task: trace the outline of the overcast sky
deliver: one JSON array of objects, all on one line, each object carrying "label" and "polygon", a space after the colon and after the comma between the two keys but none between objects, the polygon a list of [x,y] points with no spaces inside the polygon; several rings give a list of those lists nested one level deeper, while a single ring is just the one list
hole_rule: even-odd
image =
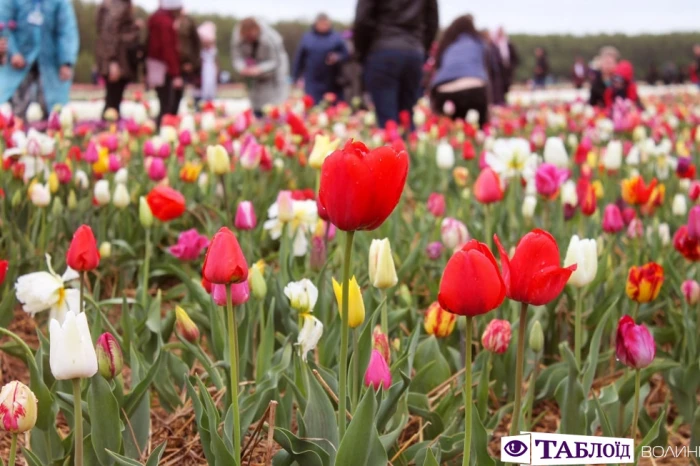
[{"label": "overcast sky", "polygon": [[[471,13],[475,16],[478,27],[493,27],[503,24],[510,32],[543,33],[565,33],[580,34],[606,32],[638,33],[660,33],[674,31],[700,31],[700,0],[438,0],[441,25],[446,26],[454,18],[465,13]],[[325,11],[336,19],[349,22],[354,18],[355,0],[183,0],[187,10],[195,12],[228,14],[240,17],[256,15],[272,21],[313,18],[318,11]],[[137,4],[151,10],[158,6],[158,0],[133,0]]]}]

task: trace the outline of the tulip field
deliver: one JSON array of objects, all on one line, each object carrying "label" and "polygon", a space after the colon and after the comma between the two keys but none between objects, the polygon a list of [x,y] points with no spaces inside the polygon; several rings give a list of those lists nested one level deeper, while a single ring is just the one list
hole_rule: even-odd
[{"label": "tulip field", "polygon": [[[0,110],[0,418],[0,464],[103,466],[122,465],[429,466],[502,464],[500,438],[526,431],[635,439],[633,451],[598,449],[611,463],[698,465],[700,449],[700,179],[700,97],[684,91],[644,96],[644,110],[619,101],[609,114],[580,102],[515,103],[494,109],[483,129],[473,111],[456,121],[433,114],[426,102],[380,129],[372,112],[328,100],[313,108],[302,95],[256,119],[249,110],[230,112],[214,104],[165,118],[157,130],[145,100],[134,98],[128,118],[103,122],[85,121],[69,107],[54,109],[46,122],[27,122]],[[595,464],[593,449],[566,453],[580,464]]]}]

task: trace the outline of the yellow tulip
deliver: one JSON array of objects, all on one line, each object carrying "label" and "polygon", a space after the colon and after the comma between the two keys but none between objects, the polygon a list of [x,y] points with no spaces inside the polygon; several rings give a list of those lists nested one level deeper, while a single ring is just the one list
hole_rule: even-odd
[{"label": "yellow tulip", "polygon": [[326,135],[318,134],[315,138],[313,148],[309,156],[308,162],[309,166],[317,169],[321,169],[325,158],[338,148],[341,139],[336,139],[331,142],[330,137]]},{"label": "yellow tulip", "polygon": [[[365,309],[361,291],[361,290],[354,275],[349,282],[348,311],[348,324],[350,328],[355,328],[359,326],[363,323],[365,316]],[[342,285],[333,278],[333,286],[336,298],[338,304],[338,308],[342,319],[342,304],[343,294]]]},{"label": "yellow tulip", "polygon": [[387,289],[395,286],[398,281],[397,275],[391,251],[391,247],[388,237],[381,240],[372,240],[369,252],[369,275],[370,281],[374,287],[381,289]]},{"label": "yellow tulip", "polygon": [[210,171],[217,175],[222,175],[230,171],[230,163],[228,154],[225,148],[219,144],[215,146],[209,146],[206,153],[207,163]]},{"label": "yellow tulip", "polygon": [[59,187],[59,182],[58,175],[54,172],[49,173],[48,182],[49,188],[51,193],[54,194],[58,191]]}]

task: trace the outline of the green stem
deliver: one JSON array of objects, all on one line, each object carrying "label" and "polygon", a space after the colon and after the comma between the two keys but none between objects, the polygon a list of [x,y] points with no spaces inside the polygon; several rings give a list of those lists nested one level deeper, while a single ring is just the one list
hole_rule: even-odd
[{"label": "green stem", "polygon": [[79,309],[80,313],[84,312],[84,284],[87,277],[87,272],[83,272],[80,278],[79,297]]},{"label": "green stem", "polygon": [[575,307],[575,358],[577,365],[581,369],[582,336],[582,311],[583,292],[582,288],[578,288],[577,293]]},{"label": "green stem", "polygon": [[465,378],[464,390],[465,398],[465,430],[464,447],[463,466],[469,466],[471,453],[472,415],[473,406],[472,393],[472,334],[471,330],[473,316],[466,316],[466,331]]},{"label": "green stem", "polygon": [[535,393],[536,381],[539,370],[539,353],[536,353],[535,356],[534,366],[530,382],[530,387],[528,387],[528,397],[526,409],[526,424],[529,430],[533,430],[532,417],[533,408],[535,397]]},{"label": "green stem", "polygon": [[14,466],[15,464],[17,445],[18,434],[17,433],[13,433],[12,435],[9,455],[8,466]]},{"label": "green stem", "polygon": [[493,241],[491,233],[491,208],[490,204],[484,204],[484,219],[485,241],[490,249]]},{"label": "green stem", "polygon": [[636,302],[633,308],[632,315],[632,317],[636,325],[637,316],[638,316],[641,305],[641,303],[640,302]]},{"label": "green stem", "polygon": [[515,388],[514,403],[512,417],[510,435],[519,435],[519,424],[521,411],[522,395],[522,383],[525,347],[525,332],[527,324],[527,315],[528,303],[521,303],[521,307],[519,323],[516,359]]},{"label": "green stem", "polygon": [[241,452],[241,443],[240,420],[238,397],[238,363],[237,359],[238,347],[238,341],[235,312],[232,303],[232,297],[231,284],[226,287],[227,293],[227,312],[228,334],[230,369],[230,380],[231,400],[233,412],[233,436],[234,458],[236,465],[240,464]]},{"label": "green stem", "polygon": [[641,372],[638,368],[635,372],[635,389],[633,405],[633,416],[631,429],[631,437],[636,444],[637,425],[638,423],[639,411],[639,407],[638,409],[640,394]]},{"label": "green stem", "polygon": [[74,403],[74,419],[75,423],[74,432],[74,439],[75,443],[74,454],[74,466],[83,466],[83,418],[82,411],[81,388],[81,378],[76,378],[72,380]]},{"label": "green stem", "polygon": [[223,197],[223,202],[225,213],[224,219],[228,222],[229,226],[233,226],[233,222],[231,218],[231,212],[229,206],[228,194],[227,194],[225,173],[220,176],[221,185],[222,183]]},{"label": "green stem", "polygon": [[388,309],[387,294],[385,290],[381,290],[382,298],[382,302],[380,303],[381,309],[381,328],[382,332],[386,335],[388,340],[389,333],[388,318]]},{"label": "green stem", "polygon": [[151,227],[146,228],[145,237],[145,247],[143,271],[143,281],[142,285],[143,299],[143,305],[145,308],[148,294],[148,281],[150,264],[151,242]]},{"label": "green stem", "polygon": [[358,332],[357,328],[352,330],[353,350],[353,357],[352,378],[351,383],[352,387],[351,402],[352,402],[351,413],[357,408],[359,397],[360,388],[359,383],[360,378],[359,361],[359,343]]},{"label": "green stem", "polygon": [[341,314],[341,335],[339,387],[339,404],[338,417],[339,435],[340,441],[344,437],[346,426],[346,416],[347,370],[348,363],[347,359],[349,334],[349,298],[350,264],[352,253],[352,246],[354,235],[354,231],[347,231],[346,238],[343,271]]}]

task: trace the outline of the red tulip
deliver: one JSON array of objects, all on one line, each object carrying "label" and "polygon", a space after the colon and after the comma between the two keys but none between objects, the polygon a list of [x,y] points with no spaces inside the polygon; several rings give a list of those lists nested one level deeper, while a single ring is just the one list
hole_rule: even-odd
[{"label": "red tulip", "polygon": [[535,305],[543,305],[555,299],[562,291],[570,276],[576,269],[576,264],[563,269],[560,265],[560,256],[557,243],[550,233],[539,229],[535,229],[524,236],[516,248],[513,258],[509,258],[498,237],[494,234],[494,238],[500,252],[503,278],[506,288],[507,297],[515,301]]},{"label": "red tulip", "polygon": [[438,217],[443,217],[445,210],[445,198],[443,194],[437,193],[430,193],[429,197],[426,205],[428,210],[433,216]]},{"label": "red tulip", "polygon": [[625,314],[620,320],[618,325],[616,343],[616,356],[619,361],[628,366],[636,369],[640,369],[649,366],[655,357],[656,349],[654,340],[647,328],[643,325],[636,325],[633,319],[629,316]]},{"label": "red tulip", "polygon": [[688,234],[689,238],[700,242],[700,205],[691,208],[688,216],[688,220],[687,224]]},{"label": "red tulip", "polygon": [[700,261],[700,240],[691,238],[688,226],[682,225],[676,232],[673,238],[673,244],[675,249],[685,258],[690,261]]},{"label": "red tulip", "polygon": [[[460,315],[474,316],[486,313],[498,307],[505,298],[506,288],[495,259],[488,246],[475,240],[471,240],[452,256],[448,262],[442,276],[438,297],[438,301],[441,307],[447,311]],[[466,294],[465,290],[470,290]]]},{"label": "red tulip", "polygon": [[245,258],[237,240],[232,231],[223,226],[214,236],[207,251],[204,261],[202,273],[204,278],[211,284],[223,284],[240,283],[248,279],[248,266]]},{"label": "red tulip", "polygon": [[153,216],[161,221],[169,221],[177,218],[183,214],[185,210],[185,198],[181,193],[167,186],[158,186],[150,191],[146,198],[146,200],[152,212]]},{"label": "red tulip", "polygon": [[403,191],[408,171],[409,161],[408,155],[405,151],[397,152],[390,146],[381,147],[371,151],[361,142],[349,141],[342,150],[337,150],[327,157],[322,167],[318,201],[321,209],[335,226],[344,231],[373,230],[379,227],[396,207]]},{"label": "red tulip", "polygon": [[97,247],[96,240],[90,227],[86,225],[81,225],[75,232],[72,240],[66,255],[66,262],[68,266],[75,270],[80,272],[93,270],[99,265],[100,255]]},{"label": "red tulip", "polygon": [[8,271],[9,262],[6,260],[0,260],[0,285],[2,285],[6,277],[7,269]]},{"label": "red tulip", "polygon": [[487,167],[481,171],[474,185],[474,194],[476,198],[480,203],[487,204],[497,202],[503,199],[504,194],[499,177],[495,171]]}]

